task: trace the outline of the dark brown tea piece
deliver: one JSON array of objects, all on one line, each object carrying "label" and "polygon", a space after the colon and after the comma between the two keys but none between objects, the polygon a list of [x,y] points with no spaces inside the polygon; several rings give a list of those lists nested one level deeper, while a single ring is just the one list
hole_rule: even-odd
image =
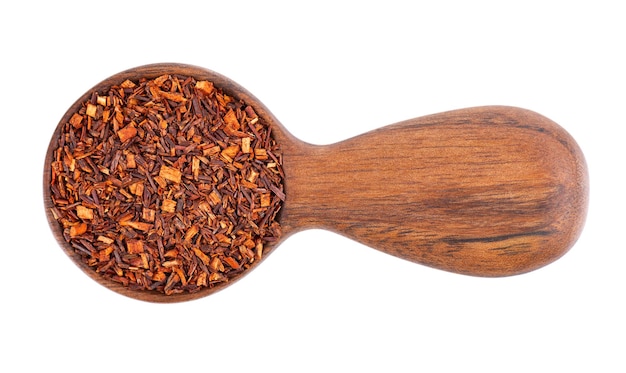
[{"label": "dark brown tea piece", "polygon": [[154,79],[126,80],[104,92],[95,92],[64,125],[56,144],[51,165],[50,192],[53,205],[52,214],[63,229],[64,238],[88,266],[101,275],[131,288],[173,294],[197,291],[229,280],[248,268],[271,248],[267,245],[277,241],[282,232],[277,219],[284,199],[282,155],[269,127],[245,102],[237,101],[210,82],[179,75],[163,75]]}]

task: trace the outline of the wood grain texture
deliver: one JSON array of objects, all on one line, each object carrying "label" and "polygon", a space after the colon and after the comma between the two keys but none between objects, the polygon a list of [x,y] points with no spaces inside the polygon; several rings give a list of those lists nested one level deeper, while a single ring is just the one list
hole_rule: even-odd
[{"label": "wood grain texture", "polygon": [[563,255],[577,239],[585,218],[587,202],[587,173],[582,153],[571,137],[555,123],[533,112],[512,107],[480,107],[438,114],[399,123],[329,146],[296,146],[285,149],[285,163],[287,201],[282,217],[283,224],[294,231],[313,227],[331,230],[398,257],[449,271],[478,276],[502,276],[524,273],[549,263]]},{"label": "wood grain texture", "polygon": [[117,74],[99,83],[78,99],[61,119],[52,137],[46,156],[43,173],[44,203],[49,224],[56,239],[67,255],[91,278],[112,290],[129,297],[152,302],[173,302],[191,300],[211,294],[232,284],[259,265],[259,261],[232,281],[191,294],[164,295],[156,292],[135,291],[103,278],[86,265],[63,238],[63,231],[50,212],[52,205],[49,188],[52,154],[62,126],[94,90],[101,90],[127,79],[152,78],[165,74],[179,74],[212,81],[226,93],[251,105],[257,114],[272,127],[274,136],[282,147],[286,198],[279,219],[285,231],[279,243],[266,249],[263,259],[292,234],[305,229],[318,228],[330,230],[392,255],[428,266],[463,274],[482,276],[502,276],[520,274],[543,266],[562,256],[574,243],[580,234],[586,214],[588,193],[588,177],[583,155],[574,140],[557,124],[534,112],[512,107],[482,107],[458,110],[404,121],[332,145],[316,146],[305,143],[291,135],[259,100],[238,84],[213,71],[195,66],[179,64],[154,64],[131,69]]}]

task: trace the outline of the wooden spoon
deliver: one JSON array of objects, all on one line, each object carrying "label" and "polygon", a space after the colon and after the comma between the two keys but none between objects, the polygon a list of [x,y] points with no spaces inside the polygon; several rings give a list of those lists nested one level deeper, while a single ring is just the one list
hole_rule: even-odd
[{"label": "wooden spoon", "polygon": [[[279,218],[284,234],[274,248],[293,233],[310,228],[320,228],[339,233],[373,248],[407,260],[448,271],[475,276],[504,276],[521,274],[539,268],[561,257],[577,240],[585,220],[588,196],[588,176],[583,154],[571,136],[554,122],[536,113],[519,108],[498,106],[469,108],[412,119],[384,127],[332,145],[318,146],[305,143],[292,136],[261,102],[246,90],[226,77],[200,67],[178,64],[154,64],[131,69],[112,76],[95,86],[73,104],[61,120],[52,138],[57,139],[62,126],[94,90],[103,90],[126,79],[153,78],[165,74],[179,74],[211,81],[226,93],[251,105],[259,116],[272,126],[274,136],[282,148],[286,198]],[[49,190],[51,161],[54,145],[52,140],[46,156],[44,172],[44,199],[48,221],[58,243],[83,271],[106,287],[129,297],[152,302],[173,302],[200,298],[228,286],[257,266],[260,261],[230,282],[192,294],[166,295],[154,292],[132,290],[104,278],[85,265],[63,237],[62,230],[50,211],[52,204]]]}]

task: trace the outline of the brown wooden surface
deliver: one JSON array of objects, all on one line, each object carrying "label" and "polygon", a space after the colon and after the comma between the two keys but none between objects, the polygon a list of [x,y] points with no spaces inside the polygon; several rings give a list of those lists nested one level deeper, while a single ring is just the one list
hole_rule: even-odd
[{"label": "brown wooden surface", "polygon": [[533,112],[509,107],[483,107],[461,110],[405,121],[329,146],[296,146],[285,149],[286,194],[287,199],[282,219],[287,228],[295,231],[312,227],[332,230],[392,255],[448,271],[481,276],[503,276],[523,273],[538,268],[560,257],[573,245],[583,225],[587,203],[587,178],[585,165],[581,152],[569,135],[553,122]]},{"label": "brown wooden surface", "polygon": [[[175,64],[156,64],[128,70],[103,81],[77,100],[60,122],[64,123],[91,91],[139,77],[155,77],[165,73],[187,75],[212,81],[228,93],[251,104],[257,113],[273,126],[276,139],[283,146],[286,200],[279,219],[285,231],[282,241],[297,231],[312,228],[321,228],[333,231],[395,256],[448,271],[479,276],[502,276],[520,274],[546,265],[564,254],[578,238],[586,215],[588,190],[587,171],[582,153],[572,138],[555,123],[533,112],[509,107],[485,107],[466,109],[417,118],[379,129],[333,145],[313,146],[294,138],[258,100],[239,85],[220,75],[199,67]],[[208,295],[233,283],[191,294],[168,296],[156,293],[135,292],[102,278],[83,263],[63,239],[61,229],[50,213],[51,202],[49,188],[52,143],[46,156],[44,172],[44,201],[50,226],[59,244],[84,272],[103,285],[126,296],[153,302],[169,302],[193,299]],[[58,137],[59,125],[52,138]]]}]

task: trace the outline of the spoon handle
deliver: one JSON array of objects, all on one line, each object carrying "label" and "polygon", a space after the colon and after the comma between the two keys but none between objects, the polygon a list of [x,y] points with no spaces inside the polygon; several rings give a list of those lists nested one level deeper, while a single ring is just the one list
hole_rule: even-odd
[{"label": "spoon handle", "polygon": [[321,228],[334,231],[381,251],[412,261],[448,271],[479,276],[503,276],[519,274],[539,268],[559,258],[575,243],[582,229],[586,214],[588,194],[588,176],[583,154],[571,136],[554,122],[536,113],[518,108],[494,106],[457,110],[404,121],[334,144],[325,146],[301,145],[288,146],[284,151],[284,159],[286,199],[281,219],[287,233],[309,228]]}]

